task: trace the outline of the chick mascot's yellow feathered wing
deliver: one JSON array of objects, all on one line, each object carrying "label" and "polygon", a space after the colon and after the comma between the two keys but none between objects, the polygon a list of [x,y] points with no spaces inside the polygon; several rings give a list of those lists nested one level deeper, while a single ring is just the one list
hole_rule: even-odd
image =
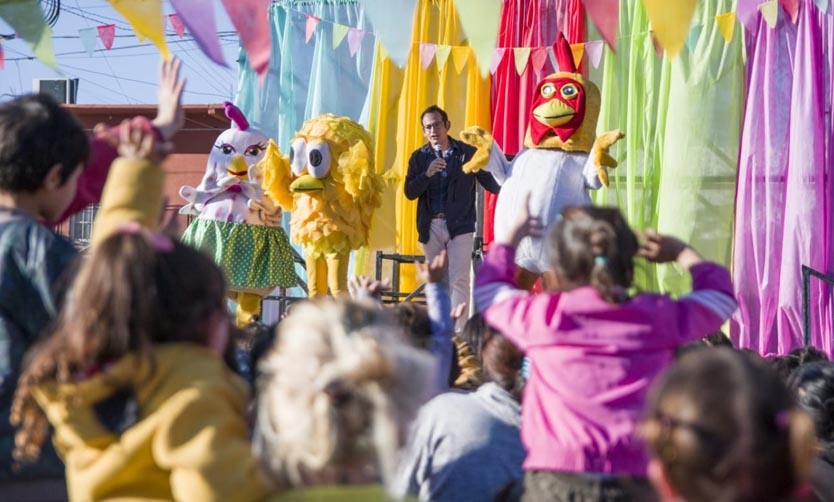
[{"label": "chick mascot's yellow feathered wing", "polygon": [[283,208],[291,213],[290,227],[292,240],[303,247],[308,278],[308,295],[312,297],[325,296],[329,291],[332,296],[347,294],[347,270],[351,251],[367,245],[373,210],[381,205],[381,194],[384,187],[383,177],[377,174],[374,168],[370,134],[361,126],[349,118],[326,114],[306,121],[293,139],[289,159],[283,156],[275,143],[270,141],[265,158],[261,161],[264,191]]},{"label": "chick mascot's yellow feathered wing", "polygon": [[[501,186],[496,205],[494,220],[496,240],[505,237],[516,221],[528,193],[531,193],[530,214],[540,215],[545,225],[552,224],[565,206],[592,204],[588,191],[608,184],[607,168],[616,167],[617,163],[608,153],[609,148],[624,136],[620,130],[607,132],[595,138],[595,132],[600,105],[600,93],[598,88],[576,71],[570,46],[561,33],[556,45],[556,55],[561,71],[548,76],[539,83],[534,94],[525,141],[525,148],[510,163],[489,133],[478,127],[467,128],[461,134],[461,140],[478,147],[478,151],[462,169],[466,172],[476,172],[481,169],[489,171]],[[534,280],[550,268],[546,261],[543,238],[528,237],[521,242],[516,253],[516,263],[522,269],[518,282],[524,287],[531,287]]]},{"label": "chick mascot's yellow feathered wing", "polygon": [[182,241],[209,253],[223,270],[238,305],[236,320],[239,326],[245,325],[256,315],[260,314],[262,297],[277,287],[291,287],[297,284],[291,248],[286,233],[280,225],[280,210],[261,188],[261,174],[256,164],[264,157],[269,139],[263,132],[251,127],[241,111],[231,103],[225,102],[226,115],[236,126],[221,133],[213,145],[202,181],[197,187],[182,186],[179,193],[188,203],[180,210],[181,214],[196,216],[182,236]]}]

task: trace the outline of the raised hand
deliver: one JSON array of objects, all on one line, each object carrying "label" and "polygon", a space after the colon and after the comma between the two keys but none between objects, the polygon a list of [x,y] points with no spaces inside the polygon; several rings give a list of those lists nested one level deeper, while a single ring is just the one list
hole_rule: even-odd
[{"label": "raised hand", "polygon": [[491,152],[494,141],[492,136],[489,132],[478,126],[469,126],[460,133],[460,137],[462,141],[476,147],[477,151],[469,161],[463,165],[462,169],[464,173],[474,173],[479,171],[488,165]]},{"label": "raised hand", "polygon": [[419,262],[415,263],[418,273],[418,279],[425,283],[445,283],[447,275],[447,255],[445,250],[444,250],[431,260],[424,263]]},{"label": "raised hand", "polygon": [[657,263],[677,262],[681,267],[688,268],[704,260],[696,252],[684,242],[677,238],[660,234],[655,229],[648,229],[644,232],[636,232],[640,241],[640,246],[638,250],[638,255],[652,262]]},{"label": "raised hand", "polygon": [[185,117],[181,102],[185,80],[180,78],[181,61],[177,57],[173,57],[162,62],[159,82],[157,115],[152,122],[162,135],[163,139],[167,141],[184,125]]},{"label": "raised hand", "polygon": [[134,119],[128,120],[124,120],[119,127],[119,140],[117,149],[121,157],[133,160],[144,160],[159,164],[173,149],[170,143],[158,142],[146,118],[142,117],[135,117]]},{"label": "raised hand", "polygon": [[609,131],[597,137],[592,148],[592,154],[594,157],[594,165],[596,166],[598,177],[603,185],[608,186],[609,180],[607,168],[616,168],[618,164],[616,160],[609,154],[610,147],[624,137],[624,133],[618,129],[613,131]]},{"label": "raised hand", "polygon": [[378,300],[383,292],[390,290],[390,282],[386,279],[378,281],[365,276],[353,276],[348,281],[348,288],[350,295],[354,298],[373,298]]}]

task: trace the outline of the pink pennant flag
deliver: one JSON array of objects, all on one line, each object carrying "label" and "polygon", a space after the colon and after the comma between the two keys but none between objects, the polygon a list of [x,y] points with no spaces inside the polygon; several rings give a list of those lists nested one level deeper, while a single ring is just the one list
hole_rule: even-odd
[{"label": "pink pennant flag", "polygon": [[796,24],[798,17],[799,4],[799,0],[779,0],[779,2],[788,14],[792,22]]},{"label": "pink pennant flag", "polygon": [[600,62],[604,47],[604,43],[601,39],[596,41],[590,41],[585,43],[585,52],[592,65],[595,69],[599,67]]},{"label": "pink pennant flag", "polygon": [[506,48],[496,48],[493,53],[490,69],[490,74],[495,74],[499,66],[503,60],[506,52]]},{"label": "pink pennant flag", "polygon": [[262,79],[268,70],[271,57],[271,36],[268,15],[270,0],[221,0],[232,23],[240,36],[241,42],[247,52],[249,65]]},{"label": "pink pennant flag", "polygon": [[0,70],[4,69],[5,65],[4,53],[3,52],[2,44],[0,44]]},{"label": "pink pennant flag", "polygon": [[437,48],[436,44],[430,43],[420,43],[420,51],[421,65],[424,71],[430,66],[435,54]]},{"label": "pink pennant flag", "polygon": [[309,43],[321,19],[315,16],[311,15],[307,15],[306,20],[306,28],[305,43]]},{"label": "pink pennant flag", "polygon": [[203,53],[216,63],[222,66],[227,66],[217,33],[213,2],[205,2],[205,0],[170,0],[171,4],[177,13],[179,18],[183,23]]},{"label": "pink pennant flag", "polygon": [[616,49],[616,42],[619,12],[619,0],[583,0],[584,5],[590,17],[605,41],[613,50]]},{"label": "pink pennant flag", "polygon": [[533,68],[537,73],[541,72],[548,57],[547,52],[547,47],[534,47],[531,52],[531,57],[530,57]]},{"label": "pink pennant flag", "polygon": [[179,37],[179,38],[183,38],[185,31],[185,26],[183,22],[178,15],[175,13],[168,16],[170,24]]},{"label": "pink pennant flag", "polygon": [[353,58],[361,46],[363,39],[365,35],[365,31],[357,28],[350,28],[347,35],[350,56]]},{"label": "pink pennant flag", "polygon": [[115,32],[115,24],[109,24],[107,25],[101,25],[97,27],[98,34],[105,48],[109,51],[112,47],[114,42]]}]

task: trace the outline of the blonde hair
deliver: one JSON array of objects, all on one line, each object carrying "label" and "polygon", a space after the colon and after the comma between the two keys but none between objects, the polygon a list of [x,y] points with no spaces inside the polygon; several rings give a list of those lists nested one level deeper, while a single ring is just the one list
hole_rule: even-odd
[{"label": "blonde hair", "polygon": [[432,356],[407,345],[401,330],[386,311],[371,303],[342,299],[336,300],[325,298],[295,306],[291,314],[279,324],[277,343],[259,365],[259,398],[254,441],[254,450],[275,482],[284,487],[300,487],[311,478],[349,466],[373,467],[384,481],[392,479],[398,452],[404,441],[406,429],[418,409],[430,396],[434,366]]}]

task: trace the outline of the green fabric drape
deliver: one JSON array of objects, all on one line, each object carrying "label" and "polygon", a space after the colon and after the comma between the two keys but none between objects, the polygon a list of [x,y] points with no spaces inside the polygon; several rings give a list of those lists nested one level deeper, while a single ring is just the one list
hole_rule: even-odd
[{"label": "green fabric drape", "polygon": [[[643,2],[621,0],[617,52],[606,49],[600,70],[592,71],[591,78],[601,83],[602,103],[598,132],[619,128],[627,135],[615,148],[620,167],[612,172],[610,187],[594,194],[595,203],[619,205],[634,229],[654,228],[687,241],[707,258],[729,266],[731,259],[733,205],[744,88],[744,69],[741,26],[737,26],[730,44],[725,42],[714,20],[716,15],[735,10],[735,0],[706,0],[701,3],[692,23],[698,41],[672,59],[657,56]],[[688,276],[672,265],[653,266],[640,261],[637,266],[636,283],[638,288],[679,294],[689,289]]]}]

